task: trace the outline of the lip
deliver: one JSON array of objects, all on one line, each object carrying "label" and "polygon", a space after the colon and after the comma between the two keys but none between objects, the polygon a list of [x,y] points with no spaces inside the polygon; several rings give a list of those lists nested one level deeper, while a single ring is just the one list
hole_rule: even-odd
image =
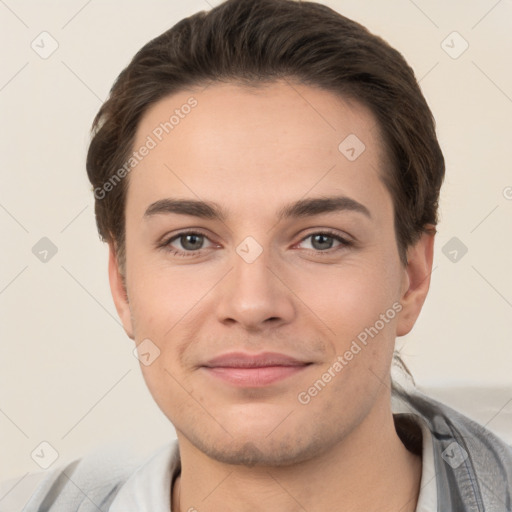
[{"label": "lip", "polygon": [[239,352],[224,354],[214,358],[205,363],[202,368],[212,376],[239,387],[263,387],[282,380],[298,373],[302,371],[310,365],[310,362],[302,361],[287,355],[273,352],[267,352],[256,354],[250,354]]},{"label": "lip", "polygon": [[212,368],[217,367],[250,368],[276,366],[303,366],[309,362],[299,360],[290,356],[284,354],[272,352],[265,352],[254,354],[239,352],[231,352],[216,357],[206,362],[203,366]]}]

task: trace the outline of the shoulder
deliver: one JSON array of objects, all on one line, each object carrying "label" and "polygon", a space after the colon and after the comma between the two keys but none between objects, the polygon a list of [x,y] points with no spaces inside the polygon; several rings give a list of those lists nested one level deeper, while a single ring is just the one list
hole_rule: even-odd
[{"label": "shoulder", "polygon": [[416,390],[404,393],[399,393],[400,397],[415,414],[420,416],[427,425],[432,434],[438,494],[442,503],[453,504],[456,509],[464,509],[465,504],[479,504],[483,507],[477,510],[502,511],[512,502],[512,447],[488,429],[454,409]]},{"label": "shoulder", "polygon": [[[83,512],[94,511],[107,511],[110,505],[126,482],[148,459],[148,455],[142,455],[128,448],[124,449],[118,446],[102,447],[102,448],[53,469],[27,476],[25,488],[30,489],[30,495],[17,498],[19,503],[10,505],[12,510],[22,510],[22,512],[34,512],[42,510],[50,512],[65,512],[72,510]],[[152,453],[158,453],[165,447],[161,447]]]}]

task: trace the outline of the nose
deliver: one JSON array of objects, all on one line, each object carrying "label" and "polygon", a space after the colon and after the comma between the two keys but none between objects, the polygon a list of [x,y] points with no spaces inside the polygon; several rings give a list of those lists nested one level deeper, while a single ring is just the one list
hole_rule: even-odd
[{"label": "nose", "polygon": [[264,250],[254,261],[249,262],[235,252],[233,256],[233,268],[217,288],[217,320],[226,325],[236,324],[250,331],[257,331],[286,324],[292,321],[295,316],[296,311],[293,300],[293,293],[286,284],[286,280],[280,275],[278,270],[272,266],[268,255],[268,251]]}]

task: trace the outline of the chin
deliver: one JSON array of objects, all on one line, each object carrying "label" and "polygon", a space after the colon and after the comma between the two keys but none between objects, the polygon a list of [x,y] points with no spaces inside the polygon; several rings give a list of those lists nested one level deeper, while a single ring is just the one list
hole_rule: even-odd
[{"label": "chin", "polygon": [[318,449],[313,444],[306,447],[298,447],[294,444],[290,445],[265,442],[251,441],[239,441],[223,448],[218,446],[204,446],[202,451],[209,457],[223,463],[233,465],[252,467],[256,466],[273,467],[278,467],[292,465],[311,459],[318,454]]},{"label": "chin", "polygon": [[323,436],[317,433],[308,437],[303,427],[297,428],[294,433],[289,431],[273,432],[264,436],[258,428],[246,429],[244,433],[232,432],[232,436],[222,436],[219,440],[212,436],[205,437],[196,432],[181,432],[187,439],[196,448],[210,458],[226,464],[251,467],[257,466],[278,467],[292,465],[307,461],[320,455],[331,447],[328,440]]}]

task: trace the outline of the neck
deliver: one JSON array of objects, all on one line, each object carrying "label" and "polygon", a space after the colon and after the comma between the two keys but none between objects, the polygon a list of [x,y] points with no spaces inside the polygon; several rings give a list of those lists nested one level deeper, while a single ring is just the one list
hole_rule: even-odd
[{"label": "neck", "polygon": [[375,512],[393,511],[412,512],[416,509],[421,477],[421,458],[408,451],[400,440],[396,432],[390,406],[373,411],[362,423],[340,442],[319,456],[294,466],[271,467],[256,466],[252,467],[230,465],[211,459],[198,450],[182,435],[178,433],[182,471],[175,483],[172,494],[172,512],[198,511],[203,512],[249,510],[259,511],[278,510],[285,512],[337,510]]}]

